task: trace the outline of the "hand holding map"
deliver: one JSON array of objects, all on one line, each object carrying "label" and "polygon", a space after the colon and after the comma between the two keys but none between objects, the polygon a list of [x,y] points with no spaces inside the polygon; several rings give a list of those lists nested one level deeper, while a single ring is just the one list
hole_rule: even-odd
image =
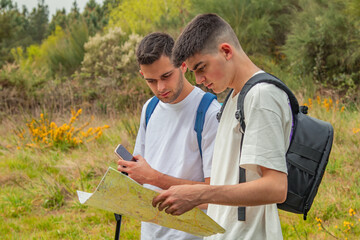
[{"label": "hand holding map", "polygon": [[110,167],[109,167],[94,193],[88,193],[80,191],[77,191],[80,203],[119,214],[137,219],[141,221],[150,222],[166,227],[172,228],[190,233],[201,237],[208,236],[218,233],[225,233],[224,229],[202,211],[200,209],[196,208],[179,216],[175,216],[167,214],[163,211],[160,211],[152,206],[152,199],[159,194],[152,190],[145,188],[127,176]]}]

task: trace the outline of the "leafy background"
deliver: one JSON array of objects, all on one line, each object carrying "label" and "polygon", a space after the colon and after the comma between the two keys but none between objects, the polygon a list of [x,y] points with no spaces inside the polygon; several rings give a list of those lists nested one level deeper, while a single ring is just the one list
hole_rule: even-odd
[{"label": "leafy background", "polygon": [[[75,1],[70,12],[59,9],[49,22],[48,6],[41,0],[35,9],[18,8],[12,0],[0,0],[0,216],[0,239],[113,239],[115,224],[114,214],[82,206],[77,202],[76,189],[93,192],[108,166],[116,167],[116,157],[112,152],[119,142],[129,149],[133,148],[138,127],[141,106],[151,96],[151,92],[139,75],[134,53],[137,45],[143,36],[153,31],[167,32],[176,38],[188,21],[200,13],[215,12],[228,21],[235,31],[244,49],[255,63],[263,69],[279,77],[296,93],[300,103],[308,105],[310,115],[330,122],[335,128],[334,144],[325,176],[307,220],[303,221],[301,216],[280,211],[284,239],[357,239],[360,235],[360,175],[359,171],[360,143],[359,85],[360,81],[360,0],[203,0],[104,0],[102,4],[89,0],[81,13]],[[121,233],[122,239],[139,239],[140,222],[124,217]],[[194,77],[187,72],[188,79],[195,85]],[[225,95],[221,94],[217,97],[222,101]]]}]

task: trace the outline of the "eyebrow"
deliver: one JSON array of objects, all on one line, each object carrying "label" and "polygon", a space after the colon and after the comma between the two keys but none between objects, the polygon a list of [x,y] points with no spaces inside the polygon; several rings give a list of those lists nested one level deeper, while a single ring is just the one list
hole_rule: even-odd
[{"label": "eyebrow", "polygon": [[[173,72],[175,69],[173,69],[169,71],[165,73],[163,73],[160,77],[160,78],[163,77],[168,74]],[[158,79],[150,78],[145,78],[145,80],[156,80]]]},{"label": "eyebrow", "polygon": [[171,73],[176,69],[173,69],[161,75],[161,77],[162,77]]},{"label": "eyebrow", "polygon": [[199,65],[203,63],[201,60],[200,62],[195,65],[193,70],[190,71],[196,71],[196,70],[199,66]]}]

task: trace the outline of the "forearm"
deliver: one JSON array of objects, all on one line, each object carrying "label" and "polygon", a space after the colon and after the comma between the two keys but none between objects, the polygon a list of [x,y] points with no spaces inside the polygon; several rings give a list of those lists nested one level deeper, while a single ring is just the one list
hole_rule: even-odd
[{"label": "forearm", "polygon": [[278,203],[285,201],[287,192],[287,174],[273,170],[266,169],[261,167],[262,173],[262,177],[253,181],[232,185],[186,185],[174,186],[165,191],[162,192],[152,200],[152,205],[161,211],[165,209],[165,212],[174,215],[180,215],[188,211],[197,206],[208,203],[223,205],[238,206],[251,206]]},{"label": "forearm", "polygon": [[160,172],[156,171],[156,173],[153,178],[149,180],[148,184],[150,184],[158,187],[165,190],[171,187],[171,186],[180,185],[185,185],[204,184],[210,184],[210,178],[206,178],[204,182],[194,181],[189,180],[185,179],[182,179],[170,176]]},{"label": "forearm", "polygon": [[265,176],[257,180],[252,181],[234,185],[212,186],[214,185],[201,187],[201,190],[199,194],[199,200],[198,204],[210,203],[223,205],[240,206],[253,206],[269,204],[276,203],[280,203],[286,200],[287,186],[287,179],[286,174],[281,174],[276,177]]}]

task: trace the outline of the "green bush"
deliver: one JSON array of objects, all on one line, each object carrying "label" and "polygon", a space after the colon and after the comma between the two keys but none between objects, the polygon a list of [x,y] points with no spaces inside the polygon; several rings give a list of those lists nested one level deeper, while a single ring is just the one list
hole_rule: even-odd
[{"label": "green bush", "polygon": [[206,1],[205,5],[203,1],[197,0],[193,0],[194,8],[194,12],[199,13],[207,13],[209,12],[216,13],[226,20],[233,28],[244,50],[250,55],[255,54],[272,55],[279,56],[278,46],[284,44],[286,36],[290,29],[289,23],[291,20],[292,9],[296,8],[296,1],[292,0],[269,1],[267,0],[222,0],[224,1],[212,0]]},{"label": "green bush", "polygon": [[58,74],[63,75],[67,75],[71,74],[80,66],[84,56],[85,51],[84,49],[84,45],[88,40],[89,36],[87,26],[84,22],[80,21],[75,21],[68,29],[64,30],[58,27],[53,35],[50,35],[48,39],[41,45],[43,49],[48,54],[43,54],[51,71],[54,75]]},{"label": "green bush", "polygon": [[146,34],[152,31],[164,31],[172,33],[177,32],[177,28],[184,26],[187,22],[188,12],[191,7],[190,0],[184,0],[180,1],[176,0],[141,0],[137,1],[129,0],[122,0],[119,5],[110,12],[109,22],[107,28],[121,27],[126,33],[131,33]]},{"label": "green bush", "polygon": [[106,113],[112,109],[133,109],[139,107],[149,95],[149,90],[145,82],[139,76],[135,53],[136,48],[142,37],[136,34],[128,35],[119,28],[113,28],[103,35],[98,34],[90,38],[85,45],[86,52],[82,64],[81,72],[76,73],[74,80],[79,82],[77,92],[81,94],[83,99],[88,102],[92,102],[97,101],[97,106],[102,112]]},{"label": "green bush", "polygon": [[32,45],[26,48],[26,53],[24,54],[21,48],[12,49],[12,55],[14,56],[16,63],[20,65],[20,70],[25,71],[27,70],[30,75],[33,70],[46,69],[43,74],[48,77],[53,77],[59,75],[68,75],[74,72],[80,65],[84,55],[84,44],[88,39],[88,31],[85,23],[79,21],[73,23],[70,28],[64,30],[59,26],[57,26],[55,31],[46,39],[43,41],[41,45]]},{"label": "green bush", "polygon": [[293,69],[296,75],[300,75],[313,74],[314,79],[320,83],[339,87],[342,89],[352,88],[360,82],[360,17],[355,17],[352,13],[351,2],[356,3],[356,0],[345,1],[331,0],[327,1],[319,0],[315,1],[311,0],[301,0],[300,5],[301,9],[294,17],[292,24],[292,30],[283,48],[287,58]]},{"label": "green bush", "polygon": [[95,77],[110,77],[118,81],[122,81],[122,76],[126,73],[132,74],[137,68],[135,53],[137,45],[141,40],[141,36],[134,34],[128,36],[119,28],[115,28],[110,30],[104,35],[96,34],[93,38],[92,36],[85,45],[85,49],[86,53],[83,60],[81,69],[82,73],[88,73]]}]

